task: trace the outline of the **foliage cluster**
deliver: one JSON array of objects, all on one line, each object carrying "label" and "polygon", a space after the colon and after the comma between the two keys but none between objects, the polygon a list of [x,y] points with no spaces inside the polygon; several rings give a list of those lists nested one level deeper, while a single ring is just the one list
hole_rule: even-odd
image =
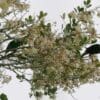
[{"label": "foliage cluster", "polygon": [[[52,31],[52,24],[48,22],[46,22],[45,18],[48,14],[40,10],[40,14],[37,16],[30,15],[26,18],[25,15],[29,7],[29,5],[23,2],[20,2],[20,0],[2,0],[0,3],[1,12],[0,13],[0,45],[0,75],[1,83],[6,83],[10,81],[11,77],[4,73],[4,70],[9,70],[15,73],[17,78],[22,81],[24,80],[28,81],[31,86],[31,91],[30,96],[34,94],[36,97],[40,97],[43,95],[48,95],[53,98],[54,98],[56,93],[59,88],[62,88],[70,92],[75,88],[73,87],[78,87],[83,84],[90,82],[100,81],[100,70],[99,65],[100,65],[99,61],[97,57],[93,57],[89,59],[85,59],[81,57],[81,53],[80,52],[83,47],[87,44],[95,43],[99,37],[96,32],[95,25],[93,19],[94,15],[95,15],[99,16],[99,12],[95,9],[91,9],[91,1],[89,0],[84,1],[84,2],[83,6],[79,6],[75,8],[74,9],[73,11],[69,13],[67,17],[65,13],[62,16],[62,18],[66,24],[61,26],[63,26],[61,35],[56,35],[56,33]],[[5,49],[3,45],[8,42],[17,38],[18,38],[23,39],[24,37],[23,43],[24,44],[19,47],[18,47],[15,53],[10,52],[7,54],[5,54]],[[69,22],[66,21],[67,18],[69,19]],[[31,73],[27,72],[31,69]]]}]

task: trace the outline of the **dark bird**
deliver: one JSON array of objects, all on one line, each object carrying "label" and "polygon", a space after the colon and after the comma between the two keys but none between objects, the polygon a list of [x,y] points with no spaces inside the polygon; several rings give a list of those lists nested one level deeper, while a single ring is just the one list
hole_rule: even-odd
[{"label": "dark bird", "polygon": [[5,53],[11,52],[10,51],[14,53],[15,51],[16,53],[17,48],[23,44],[23,41],[20,39],[15,39],[11,41],[10,41],[6,49]]},{"label": "dark bird", "polygon": [[85,55],[89,54],[90,55],[96,54],[100,53],[100,44],[95,44],[93,45],[92,45],[87,48],[86,49],[84,53],[83,52],[82,57]]}]

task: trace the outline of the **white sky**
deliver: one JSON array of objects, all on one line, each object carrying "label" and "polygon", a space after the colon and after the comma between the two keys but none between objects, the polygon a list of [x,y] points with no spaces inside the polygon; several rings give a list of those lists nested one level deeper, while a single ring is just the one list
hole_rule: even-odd
[{"label": "white sky", "polygon": [[[47,16],[48,21],[53,21],[51,22],[57,21],[58,27],[58,29],[61,23],[60,15],[64,12],[66,12],[66,13],[72,10],[74,10],[72,9],[78,5],[81,5],[83,0],[26,0],[32,5],[31,10],[31,14],[37,14],[42,10],[48,13],[48,18]],[[8,94],[8,99],[11,100],[35,100],[35,98],[34,97],[30,99],[28,94],[30,89],[30,87],[28,83],[26,82],[20,82],[16,79],[14,74],[12,73],[11,73],[13,76],[13,80],[8,84],[7,84],[0,86],[0,93],[4,92],[4,93]],[[96,83],[94,84],[89,84],[91,85],[87,84],[83,85],[79,88],[75,90],[77,91],[73,94],[76,99],[77,100],[100,100],[100,83]],[[59,90],[57,95],[57,99],[55,100],[76,100],[72,98],[70,94],[69,96],[67,92],[62,92],[64,91]],[[94,7],[100,5],[100,0],[92,0],[92,3]],[[44,97],[43,100],[48,100],[48,98],[46,97]]]}]

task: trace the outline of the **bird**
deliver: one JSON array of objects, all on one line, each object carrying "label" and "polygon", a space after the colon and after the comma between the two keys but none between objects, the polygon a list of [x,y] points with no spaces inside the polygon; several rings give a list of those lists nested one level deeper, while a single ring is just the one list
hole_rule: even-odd
[{"label": "bird", "polygon": [[93,45],[92,45],[87,48],[86,48],[85,52],[81,55],[82,57],[88,54],[91,55],[100,53],[100,44],[95,44]]},{"label": "bird", "polygon": [[13,39],[13,40],[9,42],[5,51],[6,55],[8,52],[13,52],[13,53],[17,51],[17,48],[21,46],[23,43],[24,42],[20,39]]}]

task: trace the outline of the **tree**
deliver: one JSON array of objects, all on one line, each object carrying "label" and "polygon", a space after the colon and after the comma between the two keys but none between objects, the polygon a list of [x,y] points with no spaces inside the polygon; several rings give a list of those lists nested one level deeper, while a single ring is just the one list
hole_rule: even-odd
[{"label": "tree", "polygon": [[[0,61],[1,59],[0,66],[0,74],[1,74],[0,78],[2,79],[1,83],[9,82],[11,80],[11,76],[5,75],[2,70],[2,69],[9,70],[15,73],[17,78],[22,81],[26,80],[31,86],[31,91],[30,96],[34,94],[37,98],[42,96],[43,95],[48,95],[52,98],[54,98],[56,93],[59,88],[63,88],[65,90],[69,91],[69,93],[73,91],[74,87],[78,87],[83,84],[91,82],[99,81],[100,79],[100,67],[99,69],[100,63],[98,59],[94,54],[94,56],[87,59],[82,58],[80,53],[83,47],[87,44],[95,43],[99,37],[96,32],[96,30],[94,26],[95,25],[93,21],[93,16],[96,15],[99,17],[98,8],[94,9],[91,9],[91,1],[89,0],[84,1],[84,2],[83,6],[79,6],[77,7],[71,12],[68,15],[69,22],[68,23],[66,21],[67,17],[65,13],[61,16],[62,18],[66,23],[62,25],[62,32],[61,36],[52,31],[52,27],[50,22],[46,22],[45,18],[48,14],[40,10],[40,12],[38,16],[34,16],[30,15],[26,17],[25,15],[28,9],[29,9],[29,5],[24,2],[22,2],[19,0],[2,0],[4,1],[0,1],[0,6],[1,10],[0,15],[0,21],[1,25],[0,30],[0,42],[1,46],[0,49]],[[3,44],[13,39],[23,38],[24,37],[25,42],[24,42],[13,49],[17,52],[6,54],[5,56],[5,53],[7,50],[3,48]],[[29,68],[32,72],[31,77],[30,77],[25,73]]]}]

